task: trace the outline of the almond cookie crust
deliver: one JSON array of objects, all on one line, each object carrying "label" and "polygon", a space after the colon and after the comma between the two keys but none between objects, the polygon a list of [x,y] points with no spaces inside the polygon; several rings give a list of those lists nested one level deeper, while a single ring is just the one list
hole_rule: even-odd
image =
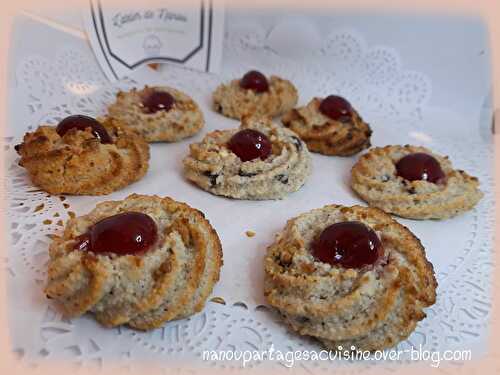
[{"label": "almond cookie crust", "polygon": [[[353,346],[361,350],[380,350],[391,347],[408,337],[415,328],[417,323],[426,316],[423,309],[435,303],[437,284],[432,266],[426,258],[424,249],[419,240],[406,228],[379,209],[357,206],[349,207],[330,205],[303,214],[290,220],[267,251],[265,262],[265,295],[269,303],[278,309],[288,326],[297,333],[318,338],[327,348],[335,350],[340,346],[347,348]],[[384,252],[375,264],[357,269],[334,266],[316,260],[312,254],[312,243],[327,226],[344,221],[359,221],[374,230],[380,238]]]},{"label": "almond cookie crust", "polygon": [[269,91],[261,93],[257,93],[252,90],[240,88],[240,79],[233,80],[228,84],[221,84],[215,91],[213,95],[213,106],[214,110],[228,117],[240,120],[244,117],[251,115],[267,117],[273,117],[278,116],[289,110],[295,106],[298,100],[297,88],[289,81],[276,76],[271,76],[269,80]]},{"label": "almond cookie crust", "polygon": [[[483,195],[479,188],[479,181],[462,170],[454,169],[448,157],[438,155],[426,148],[408,145],[404,146],[388,146],[381,148],[373,148],[360,158],[351,171],[351,186],[356,193],[371,206],[380,208],[386,212],[410,219],[444,219],[449,218],[471,209],[479,202]],[[409,181],[396,175],[395,163],[406,155],[417,152],[427,153],[437,160],[446,176],[446,182],[436,184],[425,181]]]},{"label": "almond cookie crust", "polygon": [[92,134],[90,127],[84,131],[75,129],[69,131],[61,137],[54,126],[40,126],[35,132],[27,133],[22,143],[15,148],[21,157],[19,164],[27,170],[33,183],[50,194],[93,195],[104,195],[120,189],[140,179],[146,174],[149,164],[149,146],[143,138],[116,120],[109,118],[97,119],[102,124],[113,140],[112,144],[104,144]]},{"label": "almond cookie crust", "polygon": [[[186,94],[174,88],[161,86],[151,87],[146,86],[141,90],[133,89],[128,92],[119,92],[116,97],[116,101],[108,107],[109,116],[118,119],[141,134],[149,142],[175,142],[188,137],[192,136],[200,131],[204,125],[204,117],[198,105]],[[142,100],[154,91],[161,91],[169,93],[173,97],[175,101],[172,108],[168,111],[159,111],[155,113],[145,113]]]},{"label": "almond cookie crust", "polygon": [[[245,117],[239,129],[216,131],[207,134],[201,142],[190,145],[190,153],[184,160],[185,174],[186,178],[205,190],[213,194],[240,199],[262,200],[267,199],[280,199],[297,190],[304,184],[311,171],[311,158],[306,146],[293,132],[275,124],[270,119],[250,117]],[[272,153],[266,160],[256,159],[249,161],[243,162],[227,147],[227,143],[232,136],[240,130],[249,128],[257,130],[267,135],[272,144]]]},{"label": "almond cookie crust", "polygon": [[333,156],[349,156],[357,153],[366,148],[370,147],[370,139],[372,132],[370,126],[364,122],[358,113],[353,108],[348,122],[334,121],[320,112],[319,108],[322,99],[318,98],[313,98],[306,106],[293,109],[286,113],[282,119],[283,124],[298,134],[306,143],[310,151]]},{"label": "almond cookie crust", "polygon": [[[140,330],[148,330],[162,326],[165,322],[186,317],[202,310],[218,279],[222,261],[222,248],[216,232],[201,212],[173,199],[133,194],[122,201],[111,201],[100,203],[89,214],[69,220],[62,236],[54,238],[49,250],[48,279],[45,291],[48,297],[56,301],[65,315],[69,317],[77,317],[90,311],[101,324],[110,327],[125,324]],[[158,242],[144,254],[136,255],[96,254],[88,251],[74,249],[78,237],[87,231],[90,226],[109,216],[129,211],[145,213],[150,216],[158,226]]]}]

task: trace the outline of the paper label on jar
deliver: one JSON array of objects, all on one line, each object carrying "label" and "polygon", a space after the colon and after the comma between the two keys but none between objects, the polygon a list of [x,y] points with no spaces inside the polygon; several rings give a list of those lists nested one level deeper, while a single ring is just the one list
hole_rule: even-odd
[{"label": "paper label on jar", "polygon": [[84,20],[89,39],[98,61],[105,74],[112,82],[128,75],[141,65],[153,63],[167,63],[207,72],[216,73],[220,70],[224,28],[224,9],[222,1],[217,0],[147,1],[147,5],[117,5],[116,1],[108,0],[90,0],[89,8],[84,14]]}]

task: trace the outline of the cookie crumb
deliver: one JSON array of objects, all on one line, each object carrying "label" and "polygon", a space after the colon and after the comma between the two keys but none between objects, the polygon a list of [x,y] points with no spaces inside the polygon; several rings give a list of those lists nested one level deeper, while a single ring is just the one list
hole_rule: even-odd
[{"label": "cookie crumb", "polygon": [[216,303],[224,305],[226,305],[226,304],[225,300],[221,297],[214,297],[209,301]]},{"label": "cookie crumb", "polygon": [[250,238],[255,236],[257,234],[254,232],[249,230],[245,232],[246,236]]},{"label": "cookie crumb", "polygon": [[43,203],[39,205],[34,209],[34,212],[38,212],[43,210],[44,209],[44,205]]}]

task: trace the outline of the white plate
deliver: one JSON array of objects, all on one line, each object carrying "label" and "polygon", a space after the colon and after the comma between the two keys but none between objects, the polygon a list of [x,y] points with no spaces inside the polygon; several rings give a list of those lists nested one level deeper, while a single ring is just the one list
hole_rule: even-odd
[{"label": "white plate", "polygon": [[[252,67],[291,78],[297,83],[303,103],[310,95],[340,92],[353,102],[374,130],[373,145],[419,143],[450,156],[455,166],[479,177],[485,197],[473,211],[442,222],[399,220],[421,239],[435,268],[439,282],[438,299],[412,336],[398,348],[423,346],[427,350],[472,349],[474,357],[485,351],[491,298],[492,210],[493,206],[491,166],[492,152],[489,137],[480,134],[478,125],[459,133],[455,126],[463,117],[445,108],[430,107],[433,82],[424,74],[405,70],[396,50],[385,47],[371,46],[356,32],[332,30],[328,44],[317,54],[309,65],[278,55],[269,48],[265,33],[233,25],[227,43],[223,78],[166,66],[158,74],[144,68],[131,78],[111,88],[105,81],[87,45],[80,40],[35,22],[20,19],[16,34],[18,38],[26,33],[54,42],[41,48],[31,45],[18,49],[11,61],[11,71],[15,73],[11,83],[10,104],[13,137],[7,140],[9,210],[7,214],[11,227],[11,243],[8,252],[10,326],[15,350],[34,363],[45,357],[61,357],[88,365],[97,358],[105,363],[117,358],[128,363],[141,359],[192,361],[204,350],[225,348],[265,350],[272,344],[278,349],[317,348],[314,343],[289,334],[270,312],[258,306],[265,304],[262,292],[263,269],[262,261],[266,248],[288,219],[301,213],[330,203],[363,204],[349,189],[349,172],[357,157],[339,158],[313,154],[313,174],[301,190],[280,201],[239,201],[213,196],[188,183],[182,176],[181,162],[190,142],[197,141],[209,130],[234,127],[239,124],[210,111],[210,94],[217,84]],[[226,306],[209,303],[204,312],[188,320],[170,323],[165,328],[147,333],[138,333],[125,328],[105,330],[88,317],[65,321],[43,297],[48,235],[61,230],[59,220],[67,220],[70,210],[81,215],[103,200],[121,199],[132,193],[167,195],[202,210],[218,232],[223,244],[225,266],[213,295],[224,298]],[[23,169],[17,166],[13,146],[27,129],[19,124],[35,127],[41,122],[55,123],[70,113],[102,114],[118,88],[141,86],[146,83],[171,85],[186,91],[201,105],[207,124],[202,134],[175,144],[154,144],[151,148],[151,167],[145,178],[129,187],[105,197],[68,197],[65,201],[34,191]],[[303,363],[306,368],[329,367],[331,363]],[[336,71],[324,70],[332,62],[332,54],[336,59]],[[276,44],[285,33],[282,29],[271,41]],[[257,233],[252,239],[244,235],[247,229]],[[339,54],[339,44],[346,48]]]}]

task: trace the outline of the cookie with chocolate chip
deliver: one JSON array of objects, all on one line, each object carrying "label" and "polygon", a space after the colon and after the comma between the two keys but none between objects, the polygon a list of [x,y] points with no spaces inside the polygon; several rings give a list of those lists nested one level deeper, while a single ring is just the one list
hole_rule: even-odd
[{"label": "cookie with chocolate chip", "polygon": [[239,129],[213,131],[205,136],[203,140],[190,146],[190,153],[184,160],[184,168],[186,178],[205,190],[213,194],[240,199],[280,199],[297,190],[304,184],[311,171],[311,158],[306,146],[295,133],[274,123],[269,119],[252,117],[245,117]]},{"label": "cookie with chocolate chip", "polygon": [[351,170],[351,185],[354,191],[371,206],[380,208],[385,211],[402,217],[414,219],[443,219],[455,216],[473,208],[484,195],[479,189],[479,181],[462,170],[454,169],[448,157],[439,155],[426,148],[408,145],[404,146],[395,145],[381,148],[373,148],[361,157]]},{"label": "cookie with chocolate chip", "polygon": [[141,331],[161,327],[168,321],[184,318],[202,310],[219,276],[222,263],[222,247],[217,233],[200,211],[167,197],[150,196],[134,194],[121,201],[108,201],[100,203],[88,214],[68,220],[62,235],[54,237],[49,249],[48,278],[45,291],[66,317],[73,318],[89,313],[104,326],[111,327],[125,324]]},{"label": "cookie with chocolate chip", "polygon": [[215,91],[213,95],[213,106],[214,110],[228,117],[240,120],[244,117],[249,115],[271,117],[278,116],[291,109],[296,105],[298,98],[297,88],[288,80],[276,76],[272,76],[268,78],[261,73],[256,71],[250,71],[244,75],[241,79],[235,79],[228,83],[220,85]]},{"label": "cookie with chocolate chip", "polygon": [[119,92],[116,97],[116,101],[108,107],[109,116],[113,117],[138,132],[149,142],[175,142],[194,135],[199,132],[204,125],[204,117],[199,107],[193,99],[186,94],[174,88],[162,86],[150,87],[146,86],[141,90],[133,89],[127,92]]},{"label": "cookie with chocolate chip", "polygon": [[357,153],[366,148],[370,147],[370,139],[372,131],[369,125],[365,123],[359,114],[351,105],[348,101],[341,97],[332,95],[323,99],[317,98],[312,99],[306,106],[293,109],[288,112],[283,116],[282,121],[285,126],[296,132],[307,145],[310,151],[333,156],[349,156]]},{"label": "cookie with chocolate chip", "polygon": [[300,215],[288,221],[284,229],[278,234],[274,243],[268,248],[265,260],[265,295],[269,304],[278,310],[289,328],[299,334],[316,338],[328,349],[337,350],[338,345],[350,350],[353,345],[357,350],[380,350],[392,347],[408,337],[415,329],[418,322],[426,317],[424,309],[435,303],[437,285],[432,264],[426,259],[425,250],[417,237],[387,214],[378,209],[358,206],[348,207],[337,205],[329,205]]},{"label": "cookie with chocolate chip", "polygon": [[22,143],[15,147],[20,157],[19,164],[27,170],[32,182],[43,190],[51,194],[90,195],[99,195],[108,194],[141,179],[147,172],[149,165],[149,146],[142,137],[119,121],[108,117],[95,119],[87,116],[79,115],[72,115],[64,119],[56,126],[42,125],[36,131],[27,133]]}]

